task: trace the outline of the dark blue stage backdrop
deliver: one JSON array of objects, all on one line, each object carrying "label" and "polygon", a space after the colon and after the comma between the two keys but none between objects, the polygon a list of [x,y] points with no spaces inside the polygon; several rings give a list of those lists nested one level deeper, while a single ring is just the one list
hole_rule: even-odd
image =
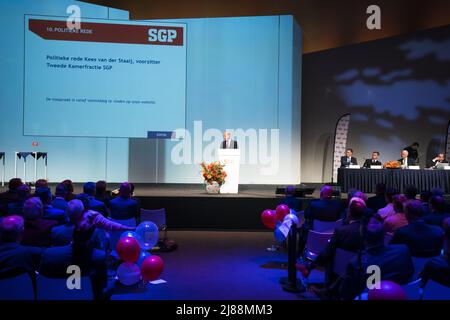
[{"label": "dark blue stage backdrop", "polygon": [[402,148],[416,141],[420,144],[419,153],[421,166],[425,166],[437,153],[444,151],[447,126],[450,116],[450,26],[446,26],[397,37],[385,39],[309,54],[303,55],[302,141],[309,141],[302,144],[302,180],[309,182],[329,181],[331,177],[332,152],[334,124],[343,113],[353,113],[348,138],[348,147],[352,147],[360,163],[370,156],[372,150],[380,151],[382,161],[398,159]]}]

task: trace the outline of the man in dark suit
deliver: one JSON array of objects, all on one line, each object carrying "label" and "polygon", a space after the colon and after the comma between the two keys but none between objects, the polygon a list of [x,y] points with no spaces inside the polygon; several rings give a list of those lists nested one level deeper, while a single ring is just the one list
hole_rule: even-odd
[{"label": "man in dark suit", "polygon": [[371,168],[369,167],[373,165],[380,166],[383,164],[379,161],[379,155],[381,154],[377,151],[373,151],[372,154],[371,159],[366,159],[363,166],[365,168]]},{"label": "man in dark suit", "polygon": [[109,217],[109,211],[104,202],[95,199],[96,188],[96,184],[93,182],[88,182],[83,185],[83,194],[86,195],[89,201],[89,209],[100,213],[105,217]]},{"label": "man in dark suit", "polygon": [[410,157],[409,156],[409,152],[406,150],[402,150],[401,153],[401,158],[397,161],[401,163],[401,168],[404,169],[405,169],[412,165],[415,165],[414,159]]},{"label": "man in dark suit", "polygon": [[52,194],[50,188],[46,187],[38,187],[35,192],[35,196],[40,198],[44,206],[44,211],[43,218],[58,221],[58,224],[63,224],[67,222],[67,218],[65,214],[65,211],[60,209],[54,208],[51,203],[52,203]]},{"label": "man in dark suit", "polygon": [[328,186],[324,186],[321,190],[320,195],[320,199],[310,201],[309,206],[305,210],[304,215],[306,220],[312,222],[313,220],[328,221],[336,221],[340,219],[343,212],[345,204],[341,201],[332,199],[333,193],[332,187]]},{"label": "man in dark suit", "polygon": [[29,246],[24,246],[20,244],[24,229],[24,221],[22,217],[14,215],[2,219],[0,223],[0,279],[2,279],[16,276],[26,272],[30,274],[30,276],[34,277],[34,271],[37,270],[42,254],[42,249],[40,248]]},{"label": "man in dark suit", "polygon": [[422,204],[417,200],[408,200],[404,206],[405,214],[409,224],[396,230],[391,241],[392,244],[404,244],[408,246],[412,256],[417,257],[431,257],[439,255],[443,246],[443,230],[439,227],[426,224],[422,217],[423,215]]},{"label": "man in dark suit", "polygon": [[443,227],[443,221],[450,216],[450,213],[446,212],[445,211],[445,202],[443,197],[435,195],[430,198],[429,202],[429,206],[430,212],[428,215],[424,216],[424,221],[428,224]]},{"label": "man in dark suit", "polygon": [[291,210],[292,209],[297,212],[301,210],[302,208],[302,204],[301,200],[296,197],[295,194],[295,187],[291,185],[287,185],[285,191],[285,199],[281,200],[280,204],[284,204],[288,206]]},{"label": "man in dark suit", "polygon": [[65,211],[67,207],[66,194],[67,196],[67,189],[65,185],[61,183],[56,186],[55,191],[55,196],[51,204],[53,208]]},{"label": "man in dark suit", "polygon": [[355,257],[349,264],[347,268],[346,273],[342,280],[342,285],[338,289],[340,298],[346,300],[352,300],[366,288],[368,276],[367,267],[373,265],[379,266],[381,273],[381,280],[389,280],[401,284],[405,284],[411,281],[414,272],[414,268],[410,253],[407,246],[403,245],[394,245],[384,246],[384,231],[382,218],[375,214],[374,216],[370,218],[367,226],[363,227],[363,237],[365,241],[366,250],[362,251],[360,257]]},{"label": "man in dark suit", "polygon": [[440,284],[445,286],[450,287],[450,218],[446,218],[443,223],[443,225],[446,243],[445,254],[438,257],[433,258],[427,261],[424,267],[419,276],[422,280],[422,286],[423,288],[430,279]]},{"label": "man in dark suit", "polygon": [[435,169],[438,163],[445,163],[445,157],[444,153],[439,153],[438,156],[431,160],[431,163],[429,163],[428,167]]},{"label": "man in dark suit", "polygon": [[353,149],[349,148],[347,150],[346,148],[345,156],[342,156],[341,159],[341,168],[347,167],[350,165],[357,165],[357,160],[354,156],[353,158]]},{"label": "man in dark suit", "polygon": [[22,185],[23,184],[20,178],[14,178],[9,180],[8,186],[8,190],[2,193],[0,193],[0,216],[6,216],[7,214],[8,208],[8,204],[9,204],[18,200],[18,195],[17,191],[18,187]]},{"label": "man in dark suit", "polygon": [[314,262],[305,265],[297,264],[297,269],[302,273],[304,277],[308,277],[309,273],[318,266],[325,266],[327,275],[326,274],[327,283],[331,284],[335,279],[332,273],[332,267],[336,251],[338,248],[353,252],[359,251],[363,245],[363,240],[360,231],[360,225],[361,219],[365,213],[366,207],[363,200],[355,198],[350,205],[349,212],[349,223],[335,229],[333,236],[332,236],[328,245],[325,250],[320,253]]},{"label": "man in dark suit", "polygon": [[124,220],[133,218],[137,218],[139,214],[139,206],[138,201],[130,197],[132,193],[130,184],[127,181],[121,184],[119,191],[119,196],[110,201],[111,218],[118,220]]},{"label": "man in dark suit", "polygon": [[224,132],[223,137],[224,140],[223,141],[221,144],[221,148],[224,149],[238,149],[238,146],[237,141],[232,140],[229,132]]},{"label": "man in dark suit", "polygon": [[409,156],[412,160],[412,162],[408,165],[418,165],[419,161],[419,156],[418,152],[419,144],[418,142],[414,142],[409,146],[405,147],[404,150],[408,151]]},{"label": "man in dark suit", "polygon": [[386,185],[383,183],[379,183],[376,185],[375,192],[375,196],[369,197],[366,202],[367,207],[371,209],[375,212],[384,207],[387,206],[385,192],[386,194]]},{"label": "man in dark suit", "polygon": [[41,201],[38,197],[34,197],[25,201],[23,209],[23,213],[25,229],[22,238],[21,244],[30,246],[45,247],[50,246],[51,242],[51,229],[58,224],[57,221],[49,219],[43,219],[44,207]]}]

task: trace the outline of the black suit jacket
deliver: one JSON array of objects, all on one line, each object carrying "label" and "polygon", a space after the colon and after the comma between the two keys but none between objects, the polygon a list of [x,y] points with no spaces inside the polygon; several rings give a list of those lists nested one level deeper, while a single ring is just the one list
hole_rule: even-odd
[{"label": "black suit jacket", "polygon": [[[341,167],[345,167],[349,165],[350,165],[350,164],[347,160],[347,157],[346,156],[342,156],[341,159]],[[357,159],[355,157],[351,157],[351,164],[358,165],[357,164]]]},{"label": "black suit jacket", "polygon": [[414,268],[410,253],[408,249],[405,245],[391,245],[387,246],[382,245],[370,248],[362,252],[361,256],[362,266],[362,270],[357,256],[349,263],[341,289],[340,295],[343,300],[352,300],[366,288],[366,282],[369,276],[366,271],[368,266],[373,265],[379,266],[382,280],[389,280],[401,284],[405,284],[412,280],[414,272]]},{"label": "black suit jacket", "polygon": [[302,208],[302,201],[294,196],[287,196],[282,200],[281,199],[280,204],[285,204],[291,209],[295,210],[296,212],[301,210]]},{"label": "black suit jacket", "polygon": [[344,202],[337,200],[333,200],[319,199],[317,200],[312,200],[309,205],[305,210],[304,216],[306,220],[311,221],[315,220],[326,221],[336,221],[340,219],[344,210]]},{"label": "black suit jacket", "polygon": [[392,244],[404,244],[408,246],[412,256],[419,257],[431,257],[439,255],[443,246],[443,230],[439,227],[426,224],[424,220],[418,220],[396,230],[391,241]]},{"label": "black suit jacket", "polygon": [[[233,140],[231,141],[233,144],[233,149],[238,149],[238,146],[237,141]],[[221,145],[221,148],[224,149],[226,148],[226,141],[223,141]]]},{"label": "black suit jacket", "polygon": [[366,202],[366,206],[376,212],[387,205],[386,200],[384,195],[377,195],[372,197],[371,198],[370,196]]},{"label": "black suit jacket", "polygon": [[371,165],[381,165],[383,164],[379,161],[378,160],[373,163],[372,160],[373,159],[366,159],[364,163],[363,167],[368,168],[370,168]]}]

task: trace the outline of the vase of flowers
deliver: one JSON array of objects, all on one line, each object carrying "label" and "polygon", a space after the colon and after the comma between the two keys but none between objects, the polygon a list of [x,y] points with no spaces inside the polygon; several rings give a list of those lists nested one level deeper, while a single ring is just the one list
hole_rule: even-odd
[{"label": "vase of flowers", "polygon": [[205,181],[206,188],[206,192],[212,194],[216,194],[220,192],[220,187],[225,181],[227,175],[224,169],[224,165],[217,161],[207,164],[204,162],[201,163],[202,175]]},{"label": "vase of flowers", "polygon": [[401,163],[397,161],[393,160],[391,161],[385,162],[384,164],[384,168],[389,169],[397,169],[401,167]]}]

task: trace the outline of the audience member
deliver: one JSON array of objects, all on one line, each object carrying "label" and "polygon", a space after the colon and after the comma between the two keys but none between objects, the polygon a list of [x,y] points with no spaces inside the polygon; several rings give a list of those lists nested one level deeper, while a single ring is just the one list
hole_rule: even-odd
[{"label": "audience member", "polygon": [[87,197],[89,201],[89,206],[90,210],[96,211],[100,213],[105,217],[109,217],[109,211],[105,204],[101,201],[95,200],[96,184],[93,182],[88,182],[83,185],[83,192]]},{"label": "audience member", "polygon": [[342,284],[339,289],[339,298],[346,300],[352,300],[366,288],[368,276],[367,268],[372,265],[379,266],[381,273],[381,280],[389,280],[401,284],[406,284],[411,280],[414,273],[414,268],[409,250],[405,245],[390,245],[386,246],[384,243],[384,235],[383,220],[378,214],[374,214],[369,220],[366,226],[362,228],[362,235],[365,245],[365,249],[349,263],[346,273],[342,280]]},{"label": "audience member", "polygon": [[137,200],[130,197],[132,193],[130,184],[127,181],[121,184],[119,191],[119,196],[111,200],[110,202],[111,218],[118,220],[124,220],[134,218],[138,218],[139,214],[139,206]]},{"label": "audience member", "polygon": [[35,190],[36,190],[41,187],[48,187],[48,181],[44,179],[38,179],[37,181],[36,179],[35,186]]},{"label": "audience member", "polygon": [[44,211],[43,218],[45,219],[49,219],[54,220],[58,222],[58,224],[62,224],[67,222],[67,218],[64,211],[59,209],[54,208],[51,204],[52,202],[52,194],[50,188],[46,187],[38,187],[35,192],[35,196],[40,198],[44,206]]},{"label": "audience member", "polygon": [[65,180],[61,182],[66,188],[66,193],[65,200],[68,202],[74,199],[75,199],[74,191],[74,187],[72,181],[68,179]]},{"label": "audience member", "polygon": [[332,199],[333,193],[332,187],[325,185],[327,186],[322,187],[319,200],[314,200],[310,201],[309,206],[305,210],[304,216],[306,220],[312,222],[313,220],[328,221],[336,221],[340,219],[343,211],[344,211],[344,206],[341,201]]},{"label": "audience member", "polygon": [[425,216],[429,214],[430,213],[429,206],[429,199],[430,199],[432,195],[431,191],[427,190],[425,190],[420,193],[420,200],[422,204],[423,214]]},{"label": "audience member", "polygon": [[14,277],[23,273],[29,273],[32,277],[40,262],[42,252],[42,248],[21,245],[21,242],[24,231],[24,220],[21,216],[13,215],[2,219],[0,223],[0,279]]},{"label": "audience member", "polygon": [[292,185],[287,185],[285,191],[285,198],[281,200],[280,204],[284,204],[288,206],[289,208],[295,210],[293,211],[299,212],[302,208],[302,204],[301,200],[296,197],[295,194],[295,187]]},{"label": "audience member", "polygon": [[387,205],[384,207],[378,210],[378,214],[382,217],[383,220],[390,216],[395,214],[395,213],[392,202],[393,198],[394,195],[399,194],[398,190],[394,188],[389,188],[386,192],[386,201]]},{"label": "audience member", "polygon": [[349,209],[349,220],[348,224],[342,226],[335,229],[335,230],[326,249],[319,254],[315,261],[309,264],[298,264],[297,269],[302,272],[304,277],[308,277],[310,271],[318,266],[323,267],[325,266],[327,275],[326,278],[329,285],[335,278],[332,273],[333,272],[332,268],[336,250],[338,248],[353,252],[356,252],[362,249],[363,243],[360,231],[360,223],[366,209],[366,207],[363,200],[355,197],[351,203]]},{"label": "audience member", "polygon": [[29,186],[24,184],[17,188],[17,200],[13,202],[10,202],[8,205],[7,215],[17,215],[22,216],[23,212],[23,207],[24,203],[31,195],[31,190]]},{"label": "audience member", "polygon": [[441,228],[426,224],[422,217],[423,211],[420,201],[416,200],[408,200],[404,206],[405,214],[408,221],[408,225],[397,229],[391,241],[392,244],[404,244],[408,246],[412,256],[417,257],[431,257],[439,255],[443,245],[443,233]]},{"label": "audience member", "polygon": [[44,219],[42,218],[44,211],[44,206],[41,200],[37,197],[33,197],[26,200],[24,204],[23,212],[23,216],[25,220],[25,229],[23,235],[21,244],[27,246],[46,247],[50,246],[51,242],[51,229],[58,224],[56,220]]},{"label": "audience member", "polygon": [[376,185],[375,196],[369,197],[366,202],[367,208],[369,208],[376,212],[387,205],[385,193],[386,193],[386,185],[383,183],[379,183]]},{"label": "audience member", "polygon": [[21,179],[19,178],[14,178],[9,180],[8,186],[8,190],[2,193],[0,193],[0,216],[6,216],[7,214],[8,208],[8,204],[14,202],[18,200],[18,195],[17,191],[18,187],[22,185],[23,184]]},{"label": "audience member", "polygon": [[67,203],[66,199],[67,193],[67,189],[65,185],[61,183],[56,186],[55,192],[55,196],[52,202],[52,206],[56,209],[62,210],[65,211],[67,207]]},{"label": "audience member", "polygon": [[81,215],[84,211],[84,207],[81,201],[73,199],[69,202],[65,212],[68,218],[68,222],[62,225],[53,227],[51,235],[52,239],[52,246],[67,246],[72,242],[73,238],[73,234],[75,226],[75,217]]},{"label": "audience member", "polygon": [[450,216],[444,220],[443,225],[446,246],[443,254],[438,257],[433,258],[426,262],[424,268],[421,272],[419,276],[422,280],[422,287],[425,286],[428,280],[432,280],[440,284],[445,286],[450,287],[450,223]]},{"label": "audience member", "polygon": [[107,193],[106,188],[107,190],[107,185],[106,181],[100,180],[101,181],[97,181],[96,184],[95,199],[102,202],[106,205],[107,208],[109,208],[109,203],[111,199],[110,195]]},{"label": "audience member", "polygon": [[427,224],[443,227],[443,222],[446,218],[450,216],[450,213],[446,212],[445,211],[445,202],[443,197],[441,196],[435,195],[430,198],[429,203],[429,208],[430,212],[426,217],[425,215],[424,219]]},{"label": "audience member", "polygon": [[397,229],[408,225],[408,221],[406,218],[404,211],[404,203],[408,200],[407,197],[401,194],[393,196],[393,206],[395,213],[394,215],[387,217],[384,221],[384,227],[386,232],[393,234]]},{"label": "audience member", "polygon": [[407,199],[412,200],[416,199],[416,197],[418,193],[418,191],[416,187],[410,185],[405,188],[405,192],[404,193],[407,198]]}]

